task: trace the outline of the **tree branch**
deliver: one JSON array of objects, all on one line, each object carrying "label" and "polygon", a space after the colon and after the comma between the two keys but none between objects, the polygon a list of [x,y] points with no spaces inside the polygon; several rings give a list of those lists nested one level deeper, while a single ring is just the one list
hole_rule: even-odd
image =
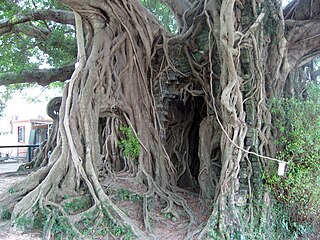
[{"label": "tree branch", "polygon": [[45,10],[31,11],[27,16],[23,16],[20,14],[16,16],[16,20],[11,20],[7,18],[3,19],[0,20],[0,35],[3,34],[11,32],[13,30],[14,26],[28,22],[42,20],[47,20],[52,21],[63,24],[69,24],[73,25],[75,24],[74,20],[74,16],[73,12],[69,11],[61,10],[47,9],[49,10]]},{"label": "tree branch", "polygon": [[48,38],[49,32],[48,30],[43,28],[37,27],[31,25],[25,26],[17,25],[12,28],[11,32],[16,33],[22,33],[28,36],[33,37],[38,39],[42,39],[46,40]]},{"label": "tree branch", "polygon": [[75,68],[74,65],[69,65],[64,67],[53,69],[39,69],[28,71],[25,70],[19,73],[12,72],[0,74],[0,85],[7,85],[19,83],[36,83],[40,85],[45,86],[53,82],[58,81],[63,82],[69,79],[70,79],[71,76]]},{"label": "tree branch", "polygon": [[286,38],[288,42],[288,60],[290,67],[295,68],[303,65],[314,58],[320,55],[320,45],[319,47],[320,39],[320,20],[297,20],[299,21],[291,20],[286,20]]},{"label": "tree branch", "polygon": [[284,18],[286,19],[303,20],[314,19],[319,18],[320,14],[320,1],[316,0],[311,0],[313,1],[307,0],[295,0],[291,2],[290,2],[283,11]]}]

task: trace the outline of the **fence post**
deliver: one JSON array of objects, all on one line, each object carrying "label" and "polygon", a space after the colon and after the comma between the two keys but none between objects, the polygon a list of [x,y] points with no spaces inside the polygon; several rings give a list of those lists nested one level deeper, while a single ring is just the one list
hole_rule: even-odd
[{"label": "fence post", "polygon": [[28,146],[28,150],[27,159],[28,162],[31,162],[32,158],[32,150],[31,152],[32,148],[31,146]]}]

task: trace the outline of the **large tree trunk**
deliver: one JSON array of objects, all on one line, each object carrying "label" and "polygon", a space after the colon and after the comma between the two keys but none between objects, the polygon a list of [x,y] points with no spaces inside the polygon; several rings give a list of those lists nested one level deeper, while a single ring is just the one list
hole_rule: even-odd
[{"label": "large tree trunk", "polygon": [[[75,225],[94,212],[99,219],[99,211],[113,223],[133,232],[138,238],[149,239],[151,230],[149,210],[147,206],[149,198],[157,196],[166,202],[163,212],[179,216],[174,206],[181,206],[189,219],[189,228],[194,222],[193,214],[180,193],[182,188],[200,193],[201,198],[213,201],[213,211],[205,226],[189,232],[188,238],[199,232],[200,240],[214,230],[223,239],[232,239],[235,233],[248,234],[242,225],[244,219],[252,228],[263,223],[256,220],[252,211],[259,211],[267,218],[268,212],[260,208],[253,209],[253,199],[269,204],[268,195],[263,188],[260,175],[263,168],[275,153],[271,125],[271,115],[267,106],[267,97],[278,95],[283,90],[288,73],[297,61],[287,59],[287,41],[284,37],[284,19],[277,4],[270,0],[263,4],[252,1],[197,1],[193,4],[181,4],[172,9],[177,16],[181,32],[176,36],[166,33],[149,12],[137,0],[127,1],[83,1],[62,0],[75,11],[78,43],[78,66],[65,90],[60,111],[56,146],[47,164],[31,175],[25,183],[14,186],[15,192],[9,196],[1,196],[1,205],[12,211],[12,220],[17,221],[25,216],[36,217],[41,211],[46,213],[48,223],[44,235],[49,239],[57,211],[59,218],[67,218],[74,232],[81,236]],[[143,214],[144,231],[109,199],[101,184],[109,179],[120,176],[144,185]],[[91,197],[91,207],[80,214],[69,214],[61,207],[66,195],[70,198],[78,196],[87,191]],[[141,144],[138,156],[126,155],[118,143],[124,138],[123,125],[131,129],[131,136]]]}]

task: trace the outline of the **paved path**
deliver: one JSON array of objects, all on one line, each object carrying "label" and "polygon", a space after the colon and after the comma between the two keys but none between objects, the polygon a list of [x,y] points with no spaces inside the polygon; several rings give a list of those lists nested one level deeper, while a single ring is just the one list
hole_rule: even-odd
[{"label": "paved path", "polygon": [[19,167],[19,166],[23,164],[22,162],[12,162],[8,163],[0,163],[0,174],[2,173],[11,172],[15,172]]}]

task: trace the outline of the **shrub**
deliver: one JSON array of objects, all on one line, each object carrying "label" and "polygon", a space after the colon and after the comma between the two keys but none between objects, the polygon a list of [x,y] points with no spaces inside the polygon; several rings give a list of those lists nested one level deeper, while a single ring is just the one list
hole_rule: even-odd
[{"label": "shrub", "polygon": [[119,147],[120,147],[122,151],[124,156],[128,158],[135,159],[139,156],[140,152],[140,145],[139,141],[135,135],[130,127],[125,127],[123,126],[119,128],[121,132],[124,136],[119,142]]},{"label": "shrub", "polygon": [[310,85],[307,90],[308,94],[308,98],[304,100],[292,98],[276,99],[272,101],[272,109],[274,124],[277,128],[278,136],[276,141],[277,147],[277,158],[289,162],[286,168],[286,172],[284,176],[279,176],[275,175],[277,164],[271,164],[265,175],[266,182],[271,186],[271,189],[279,203],[285,204],[288,208],[290,212],[290,218],[292,222],[311,222],[315,220],[320,213],[320,178],[319,174],[320,160],[320,87],[316,85]]}]

